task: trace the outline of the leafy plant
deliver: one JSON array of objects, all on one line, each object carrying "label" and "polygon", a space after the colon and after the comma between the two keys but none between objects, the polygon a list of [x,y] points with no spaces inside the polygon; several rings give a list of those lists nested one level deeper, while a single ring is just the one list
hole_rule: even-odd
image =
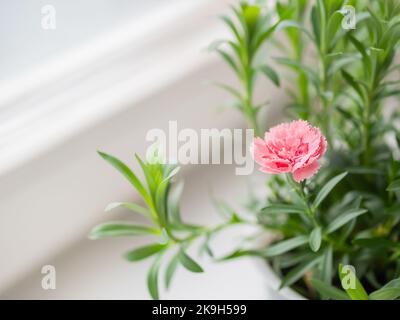
[{"label": "leafy plant", "polygon": [[[222,257],[214,257],[209,243],[215,234],[229,226],[240,223],[254,223],[244,219],[225,204],[218,203],[228,215],[225,223],[212,227],[194,226],[183,222],[179,213],[179,202],[182,186],[172,182],[176,169],[167,165],[145,163],[137,156],[146,180],[146,187],[127,166],[117,159],[104,153],[99,154],[127,178],[142,197],[145,206],[132,203],[111,204],[108,208],[124,207],[147,218],[149,225],[132,225],[117,223],[108,223],[92,229],[91,237],[98,238],[137,235],[149,235],[156,240],[147,247],[136,249],[126,254],[128,261],[135,261],[152,256],[156,258],[148,277],[149,290],[153,298],[158,298],[158,271],[167,251],[174,251],[165,273],[167,288],[178,265],[182,265],[191,272],[203,272],[202,267],[187,254],[188,247],[199,238],[203,241],[202,249],[217,261],[256,256],[267,260],[281,279],[281,287],[290,287],[310,299],[398,299],[400,295],[400,133],[398,127],[400,115],[398,106],[400,91],[398,52],[400,37],[400,2],[393,0],[320,0],[300,1],[278,1],[273,11],[268,12],[259,4],[242,3],[233,9],[233,17],[225,16],[221,18],[231,32],[231,39],[217,41],[211,46],[229,66],[239,80],[240,88],[220,83],[216,84],[235,98],[234,106],[240,111],[258,136],[264,135],[258,117],[262,105],[254,102],[255,82],[259,74],[264,74],[276,85],[286,88],[291,101],[286,108],[289,118],[303,119],[321,128],[328,141],[328,149],[322,168],[317,176],[298,183],[289,175],[271,175],[267,182],[270,196],[266,199],[260,199],[252,206],[257,223],[266,232],[276,233],[278,241],[264,247],[257,241],[252,249],[242,246]],[[283,80],[283,71],[276,71],[266,64],[266,54],[261,48],[266,45],[275,46],[280,52],[274,59],[287,74],[288,86]],[[357,14],[356,29],[343,29],[342,24],[344,6],[352,6]],[[355,287],[343,289],[343,266],[354,266]],[[287,41],[275,41],[284,37]]]},{"label": "leafy plant", "polygon": [[[398,247],[399,229],[399,203],[398,192],[399,162],[394,156],[397,150],[386,141],[385,136],[391,134],[398,137],[398,130],[394,125],[399,110],[389,111],[387,98],[398,94],[399,80],[389,80],[393,71],[399,69],[395,59],[399,40],[400,5],[394,1],[327,1],[319,0],[307,10],[305,2],[290,2],[286,5],[278,3],[277,12],[285,12],[292,7],[292,20],[285,21],[288,26],[285,30],[291,48],[285,48],[284,52],[290,52],[290,57],[279,57],[275,60],[297,74],[297,92],[291,92],[294,101],[288,105],[289,114],[296,118],[302,118],[322,127],[329,144],[328,157],[324,172],[315,179],[301,184],[294,183],[289,177],[286,182],[279,176],[271,178],[269,185],[274,192],[259,215],[259,220],[266,228],[283,234],[283,240],[269,247],[266,251],[283,247],[287,250],[278,250],[276,255],[266,255],[282,279],[282,286],[292,285],[306,297],[317,298],[313,283],[340,286],[340,280],[334,266],[340,263],[354,265],[361,280],[367,284],[369,290],[378,289],[386,282],[400,276]],[[356,30],[342,30],[341,25],[342,16],[339,10],[346,4],[352,4],[358,13],[358,21]],[[307,50],[314,50],[318,63],[306,61],[303,54]],[[304,20],[305,12],[309,12],[311,28],[309,31]]]},{"label": "leafy plant", "polygon": [[108,222],[95,227],[91,230],[89,238],[96,239],[137,236],[149,236],[152,240],[150,244],[129,251],[124,254],[124,258],[130,262],[135,262],[150,258],[155,258],[148,272],[147,281],[149,292],[153,299],[159,299],[159,276],[161,264],[167,261],[164,277],[165,288],[169,288],[173,277],[178,267],[182,266],[189,271],[196,273],[204,272],[202,267],[187,252],[192,243],[199,239],[203,241],[202,250],[212,255],[208,243],[215,233],[227,227],[244,222],[235,213],[225,222],[211,228],[185,223],[181,217],[179,204],[183,188],[183,183],[174,183],[173,180],[179,171],[179,167],[162,163],[161,159],[156,152],[148,162],[143,161],[137,154],[135,157],[141,168],[145,179],[145,183],[141,181],[133,171],[122,161],[104,152],[98,152],[100,156],[110,164],[125,177],[138,193],[145,205],[131,202],[125,202],[111,203],[106,207],[106,211],[112,210],[116,208],[125,208],[145,218],[147,225],[141,225],[122,222]]},{"label": "leafy plant", "polygon": [[[221,16],[221,19],[232,33],[232,39],[226,40],[217,40],[210,45],[210,49],[217,52],[232,70],[237,78],[240,82],[241,86],[239,90],[227,84],[219,83],[215,84],[233,95],[234,101],[233,106],[239,110],[248,121],[257,134],[262,134],[257,120],[257,116],[263,104],[255,104],[253,94],[257,77],[261,74],[267,76],[275,85],[280,86],[280,79],[278,73],[267,64],[258,62],[257,55],[260,53],[262,45],[270,38],[281,23],[282,19],[275,23],[271,24],[271,17],[268,13],[263,13],[260,7],[256,5],[250,5],[242,2],[239,8],[233,7],[232,10],[234,14],[233,18],[226,15]],[[228,48],[222,48],[223,45]]]}]

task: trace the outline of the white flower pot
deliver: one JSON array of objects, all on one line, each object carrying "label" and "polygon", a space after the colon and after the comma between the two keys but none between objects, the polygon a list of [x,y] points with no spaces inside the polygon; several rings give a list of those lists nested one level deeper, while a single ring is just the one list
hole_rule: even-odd
[{"label": "white flower pot", "polygon": [[301,295],[290,288],[284,288],[280,290],[279,289],[280,284],[281,280],[275,273],[267,262],[259,259],[255,261],[263,272],[265,276],[264,280],[268,291],[267,294],[267,300],[306,300],[306,298]]}]

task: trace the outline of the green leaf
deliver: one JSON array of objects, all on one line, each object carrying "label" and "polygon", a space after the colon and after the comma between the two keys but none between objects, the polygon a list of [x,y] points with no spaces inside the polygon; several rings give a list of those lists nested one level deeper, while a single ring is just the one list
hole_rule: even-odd
[{"label": "green leaf", "polygon": [[282,21],[283,20],[280,20],[277,22],[269,28],[264,32],[259,35],[255,40],[254,45],[254,52],[256,52],[264,42],[266,40],[271,37]]},{"label": "green leaf", "polygon": [[341,72],[343,77],[346,81],[357,93],[361,99],[364,99],[364,94],[362,88],[355,78],[346,71],[342,69]]},{"label": "green leaf", "polygon": [[266,249],[263,252],[263,256],[268,257],[276,256],[291,250],[300,246],[303,245],[309,241],[307,236],[298,236],[290,239],[279,242],[270,246]]},{"label": "green leaf", "polygon": [[328,72],[328,75],[331,76],[335,74],[336,74],[336,72],[344,67],[349,64],[359,60],[358,58],[352,55],[344,55],[343,57],[336,59],[333,61],[332,62]]},{"label": "green leaf", "polygon": [[396,243],[393,242],[388,239],[384,238],[360,238],[352,241],[352,243],[361,247],[372,249],[373,248],[394,248],[399,247],[400,244]]},{"label": "green leaf", "polygon": [[242,41],[240,34],[238,30],[234,24],[231,18],[230,18],[226,16],[220,16],[220,18],[228,27],[235,36],[239,43]]},{"label": "green leaf", "polygon": [[317,228],[314,228],[310,235],[309,240],[309,244],[312,251],[317,252],[319,249],[321,245],[321,228],[319,227],[315,227]]},{"label": "green leaf", "polygon": [[352,174],[356,174],[365,175],[369,174],[378,175],[384,175],[384,172],[381,170],[377,168],[363,167],[348,167],[346,171]]},{"label": "green leaf", "polygon": [[179,183],[173,185],[171,189],[168,194],[168,206],[169,212],[171,219],[174,223],[181,224],[183,223],[182,220],[180,213],[180,201],[183,191],[184,187],[184,183],[183,182],[179,182]]},{"label": "green leaf", "polygon": [[154,262],[150,268],[147,277],[147,283],[149,292],[151,296],[154,300],[158,300],[159,299],[158,280],[158,276],[161,263],[162,259],[162,255],[159,255]]},{"label": "green leaf", "polygon": [[115,223],[109,222],[111,223],[107,223],[101,224],[93,228],[90,233],[89,238],[92,239],[108,238],[117,237],[122,237],[142,235],[146,235],[151,234],[158,235],[160,234],[159,230],[145,226],[128,224],[120,223]]},{"label": "green leaf", "polygon": [[276,72],[275,70],[274,70],[270,67],[266,65],[263,65],[256,68],[260,71],[270,79],[275,85],[279,87],[280,85],[280,80],[279,76]]},{"label": "green leaf", "polygon": [[327,31],[327,37],[328,41],[332,41],[334,38],[338,30],[340,30],[341,23],[343,19],[343,16],[340,11],[335,11],[330,17],[328,22]]},{"label": "green leaf", "polygon": [[208,45],[207,50],[211,52],[216,50],[217,49],[222,45],[228,42],[226,41],[228,40],[219,39],[217,40],[216,40],[212,42]]},{"label": "green leaf", "polygon": [[323,296],[330,299],[337,300],[350,300],[349,296],[343,291],[332,286],[317,279],[311,279],[310,281],[314,288]]},{"label": "green leaf", "polygon": [[166,206],[167,194],[170,183],[169,179],[165,179],[159,184],[156,192],[155,201],[158,215],[162,226],[165,226],[167,222],[167,217]]},{"label": "green leaf", "polygon": [[207,234],[203,243],[200,248],[200,253],[205,252],[207,253],[209,257],[214,258],[214,253],[210,246],[210,244],[209,242],[211,238],[211,235],[209,234]]},{"label": "green leaf", "polygon": [[[339,264],[339,275],[343,289],[345,290],[352,300],[368,300],[369,298],[364,288],[356,276],[353,272],[349,270],[349,273],[343,274],[345,273],[342,273],[343,268],[343,264]],[[355,288],[348,288],[346,289],[343,285],[343,281],[346,276],[350,276],[354,277],[355,281]]]},{"label": "green leaf", "polygon": [[321,31],[319,25],[319,19],[316,6],[313,6],[311,12],[311,19],[312,27],[314,35],[315,40],[318,45],[319,47],[320,45],[321,35]]},{"label": "green leaf", "polygon": [[301,214],[305,213],[305,208],[301,206],[297,205],[287,204],[270,204],[261,210],[260,214],[268,214],[266,215],[273,214],[271,215],[278,214],[291,214],[289,213]]},{"label": "green leaf", "polygon": [[191,272],[200,273],[204,271],[201,266],[190,257],[182,250],[179,253],[179,260],[184,267]]},{"label": "green leaf", "polygon": [[151,201],[150,197],[147,192],[143,185],[133,172],[130,170],[128,166],[118,159],[112,156],[98,150],[98,154],[120,172],[135,188],[147,203]]},{"label": "green leaf", "polygon": [[314,42],[314,38],[311,32],[309,32],[309,30],[301,24],[296,21],[292,20],[284,20],[286,21],[282,21],[277,29],[277,31],[281,31],[279,30],[294,28],[298,30],[296,31],[302,32],[312,41]]},{"label": "green leaf", "polygon": [[215,82],[211,83],[218,87],[224,90],[232,95],[238,99],[239,101],[242,100],[242,96],[239,91],[232,87],[232,86],[225,84],[217,82]]},{"label": "green leaf", "polygon": [[217,49],[216,52],[220,53],[219,54],[223,59],[233,70],[237,75],[240,79],[241,76],[241,73],[239,68],[233,58],[226,52],[221,49]]},{"label": "green leaf", "polygon": [[213,202],[216,207],[217,211],[225,218],[231,219],[234,214],[236,214],[235,210],[228,205],[224,200],[218,199],[213,199]]},{"label": "green leaf", "polygon": [[150,217],[150,212],[145,208],[135,203],[121,202],[115,202],[107,205],[107,206],[105,209],[106,212],[110,211],[116,208],[125,208],[137,213],[138,213],[146,217]]},{"label": "green leaf", "polygon": [[[147,164],[138,156],[140,155],[135,154],[135,157],[139,164],[140,165],[145,177],[149,191],[151,196],[154,197],[156,190],[157,184],[156,180],[161,174],[161,166],[156,164]],[[154,148],[151,153],[154,157],[152,161],[156,159],[156,155],[155,154],[157,153],[158,147],[152,147]],[[154,168],[157,168],[158,170],[154,170]]]},{"label": "green leaf", "polygon": [[332,190],[347,174],[347,171],[336,176],[327,182],[317,195],[313,203],[313,208],[318,208],[318,207],[321,203],[329,194]]},{"label": "green leaf", "polygon": [[173,178],[173,177],[177,175],[180,170],[180,168],[181,167],[177,166],[171,170],[164,179],[165,180],[169,180]]},{"label": "green leaf", "polygon": [[260,9],[258,6],[254,5],[246,5],[243,9],[243,16],[247,25],[250,31],[255,26],[260,14]]},{"label": "green leaf", "polygon": [[369,210],[363,209],[351,209],[341,214],[332,221],[328,226],[326,230],[328,234],[333,232],[357,217],[367,212]]},{"label": "green leaf", "polygon": [[380,289],[371,293],[369,297],[373,300],[392,300],[396,299],[400,297],[400,278],[398,278],[391,281],[383,287]]},{"label": "green leaf", "polygon": [[400,179],[399,179],[397,180],[396,180],[391,183],[390,184],[387,188],[386,190],[389,191],[400,191]]},{"label": "green leaf", "polygon": [[314,70],[307,66],[297,61],[291,59],[278,57],[273,59],[275,60],[275,61],[292,69],[299,73],[303,73],[304,72],[307,76],[314,84],[317,88],[319,85],[319,79],[317,74]]},{"label": "green leaf", "polygon": [[329,245],[325,250],[323,257],[321,269],[321,278],[325,283],[330,285],[332,280],[333,274],[332,276],[333,258],[333,250],[332,245]]},{"label": "green leaf", "polygon": [[389,208],[385,209],[385,213],[389,215],[396,216],[400,215],[400,203],[397,203],[395,204]]},{"label": "green leaf", "polygon": [[127,260],[132,262],[142,260],[151,256],[163,250],[167,247],[165,244],[154,244],[142,247],[141,247],[128,252],[124,254],[124,258]]},{"label": "green leaf", "polygon": [[318,27],[320,35],[320,47],[322,52],[325,52],[326,48],[326,38],[327,30],[326,32],[327,24],[327,16],[326,11],[325,4],[324,0],[317,0],[318,23]]},{"label": "green leaf", "polygon": [[368,74],[371,74],[372,70],[372,63],[370,58],[367,53],[365,46],[359,41],[350,34],[348,36],[350,40],[352,43],[360,53],[362,55],[363,59],[364,66],[366,66]]},{"label": "green leaf", "polygon": [[217,259],[219,261],[223,261],[230,260],[246,256],[263,256],[263,253],[260,251],[254,250],[250,250],[238,249],[222,257]]},{"label": "green leaf", "polygon": [[282,280],[280,287],[280,289],[291,285],[300,279],[305,273],[311,269],[320,261],[321,257],[322,256],[316,255],[318,256],[314,256],[308,260],[299,265],[295,268],[290,271]]},{"label": "green leaf", "polygon": [[167,289],[170,287],[171,281],[174,275],[179,264],[179,252],[173,256],[168,265],[166,270],[165,277],[165,285]]}]

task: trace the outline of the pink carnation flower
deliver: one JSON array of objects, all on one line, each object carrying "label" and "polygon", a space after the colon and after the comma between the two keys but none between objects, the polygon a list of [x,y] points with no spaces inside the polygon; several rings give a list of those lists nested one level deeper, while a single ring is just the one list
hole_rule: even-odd
[{"label": "pink carnation flower", "polygon": [[299,120],[289,123],[285,123],[275,126],[265,133],[265,139],[255,138],[252,147],[253,156],[256,162],[261,165],[260,171],[273,174],[286,173],[291,173],[295,181],[298,182],[311,177],[318,171],[320,167],[319,160],[325,153],[327,146],[326,140],[318,128],[313,127],[306,121]]}]

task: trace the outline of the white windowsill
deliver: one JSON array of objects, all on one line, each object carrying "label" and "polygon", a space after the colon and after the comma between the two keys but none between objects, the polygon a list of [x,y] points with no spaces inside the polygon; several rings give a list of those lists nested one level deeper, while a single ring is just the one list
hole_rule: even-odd
[{"label": "white windowsill", "polygon": [[214,15],[226,9],[226,1],[193,0],[181,2],[151,13],[151,19],[147,16],[100,36],[89,43],[54,59],[15,79],[0,83],[0,152],[3,156],[0,160],[0,175],[21,165],[94,124],[111,116],[152,94],[204,64],[209,63],[210,55],[202,54],[199,49],[206,46],[211,38],[223,33],[223,28],[217,28],[218,24]]}]

